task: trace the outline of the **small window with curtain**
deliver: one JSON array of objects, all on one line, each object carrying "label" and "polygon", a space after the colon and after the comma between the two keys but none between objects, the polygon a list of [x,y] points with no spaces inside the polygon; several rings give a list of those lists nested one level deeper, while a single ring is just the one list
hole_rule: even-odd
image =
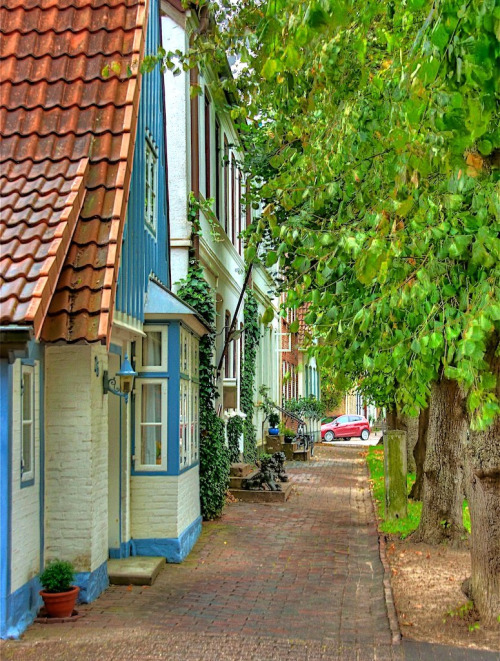
[{"label": "small window with curtain", "polygon": [[167,328],[164,326],[145,326],[145,335],[139,343],[137,361],[138,371],[157,372],[168,372],[167,339]]},{"label": "small window with curtain", "polygon": [[167,470],[167,383],[165,379],[137,379],[136,392],[136,424],[135,447],[135,470]]},{"label": "small window with curtain", "polygon": [[21,373],[21,482],[28,482],[34,480],[34,463],[35,441],[35,407],[34,374],[34,367],[29,365],[23,365]]},{"label": "small window with curtain", "polygon": [[185,327],[181,327],[180,333],[181,355],[181,369],[179,389],[179,466],[181,470],[186,468],[199,461],[199,382],[198,349],[199,341],[197,337]]}]

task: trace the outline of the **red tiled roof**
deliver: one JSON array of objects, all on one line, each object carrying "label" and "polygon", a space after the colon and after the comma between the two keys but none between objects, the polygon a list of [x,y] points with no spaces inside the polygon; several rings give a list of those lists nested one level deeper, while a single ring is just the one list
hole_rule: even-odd
[{"label": "red tiled roof", "polygon": [[[33,324],[35,335],[47,341],[109,341],[109,337],[118,269],[118,260],[131,172],[140,90],[137,66],[144,49],[147,0],[3,0],[0,9],[0,270],[0,323]],[[102,78],[102,69],[114,62],[121,62],[121,73]]]}]

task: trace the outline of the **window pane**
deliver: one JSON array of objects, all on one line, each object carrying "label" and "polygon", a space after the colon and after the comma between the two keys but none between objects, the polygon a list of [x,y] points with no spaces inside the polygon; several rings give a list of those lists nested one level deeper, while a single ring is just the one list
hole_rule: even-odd
[{"label": "window pane", "polygon": [[141,463],[144,465],[161,465],[162,461],[162,450],[161,437],[162,425],[143,425],[141,432]]},{"label": "window pane", "polygon": [[23,468],[23,472],[31,472],[32,468],[32,423],[24,423],[22,432],[23,436],[22,441],[22,452]]},{"label": "window pane", "polygon": [[142,384],[142,423],[161,423],[162,417],[162,413],[161,406],[162,402],[161,391],[161,383],[157,384]]},{"label": "window pane", "polygon": [[151,331],[147,333],[147,337],[142,339],[142,364],[149,367],[162,365],[162,335],[161,331]]},{"label": "window pane", "polygon": [[27,372],[23,372],[23,420],[32,420],[31,404],[32,406],[32,384],[31,373]]}]

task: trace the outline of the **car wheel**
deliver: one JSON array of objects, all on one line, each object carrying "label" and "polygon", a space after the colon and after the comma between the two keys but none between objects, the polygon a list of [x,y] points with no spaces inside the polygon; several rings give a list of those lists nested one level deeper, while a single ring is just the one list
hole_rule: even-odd
[{"label": "car wheel", "polygon": [[335,436],[333,432],[331,431],[327,431],[324,436],[324,440],[329,442],[334,440],[335,438]]},{"label": "car wheel", "polygon": [[361,439],[364,441],[368,440],[369,436],[369,432],[367,429],[363,429],[361,433]]}]

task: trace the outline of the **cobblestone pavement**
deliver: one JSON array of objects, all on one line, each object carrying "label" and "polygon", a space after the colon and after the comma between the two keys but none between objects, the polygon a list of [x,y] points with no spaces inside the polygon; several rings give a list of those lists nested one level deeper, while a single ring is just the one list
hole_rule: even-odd
[{"label": "cobblestone pavement", "polygon": [[317,447],[316,457],[308,464],[292,463],[287,466],[297,485],[289,501],[282,504],[231,504],[220,521],[203,524],[203,532],[191,554],[182,565],[167,564],[152,587],[112,586],[96,601],[78,609],[85,616],[70,624],[32,625],[19,641],[7,641],[0,646],[0,657],[5,661],[9,659],[63,661],[126,660],[213,661],[278,661],[369,660],[420,661],[448,659],[484,661],[498,657],[490,653],[405,642],[393,645],[383,585],[384,572],[380,559],[365,465],[358,448]]}]

